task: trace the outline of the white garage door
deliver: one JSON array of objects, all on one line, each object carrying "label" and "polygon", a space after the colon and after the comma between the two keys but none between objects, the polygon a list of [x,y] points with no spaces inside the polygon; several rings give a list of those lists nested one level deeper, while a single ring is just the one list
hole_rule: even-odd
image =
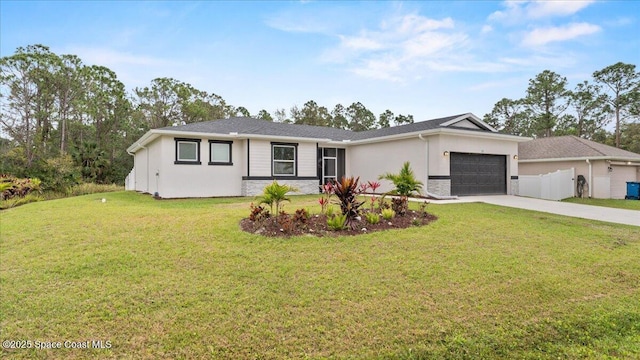
[{"label": "white garage door", "polygon": [[610,184],[610,195],[612,199],[624,199],[627,192],[627,186],[626,182],[631,181],[638,181],[636,174],[636,166],[620,166],[612,165],[611,177]]}]

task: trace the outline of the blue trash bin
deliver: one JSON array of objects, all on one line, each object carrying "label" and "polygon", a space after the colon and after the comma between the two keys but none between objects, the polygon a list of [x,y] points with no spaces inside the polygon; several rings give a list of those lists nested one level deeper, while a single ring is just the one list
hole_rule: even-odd
[{"label": "blue trash bin", "polygon": [[627,194],[624,199],[631,199],[640,200],[640,182],[627,182]]}]

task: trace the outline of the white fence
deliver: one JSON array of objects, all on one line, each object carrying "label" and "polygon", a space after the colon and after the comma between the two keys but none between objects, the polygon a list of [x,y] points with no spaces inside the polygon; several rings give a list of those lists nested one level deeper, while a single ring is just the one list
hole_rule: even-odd
[{"label": "white fence", "polygon": [[550,200],[560,200],[574,196],[575,192],[575,168],[564,170],[559,170],[555,172],[543,175],[521,175],[518,177],[519,181],[519,195]]},{"label": "white fence", "polygon": [[132,169],[125,179],[125,190],[135,190],[135,169]]}]

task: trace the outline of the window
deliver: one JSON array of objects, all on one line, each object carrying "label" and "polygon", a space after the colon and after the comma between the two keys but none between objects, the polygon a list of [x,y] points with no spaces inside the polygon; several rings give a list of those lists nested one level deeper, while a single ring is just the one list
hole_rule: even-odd
[{"label": "window", "polygon": [[272,144],[273,166],[272,168],[273,176],[296,176],[296,162],[297,144]]},{"label": "window", "polygon": [[209,165],[232,165],[232,141],[227,141],[209,140],[210,154]]},{"label": "window", "polygon": [[201,164],[200,159],[200,139],[193,139],[175,138],[176,148],[176,157],[175,164]]}]

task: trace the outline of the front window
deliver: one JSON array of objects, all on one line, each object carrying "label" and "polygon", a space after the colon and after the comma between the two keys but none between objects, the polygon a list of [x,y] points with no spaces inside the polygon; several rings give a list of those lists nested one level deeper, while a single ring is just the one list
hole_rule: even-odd
[{"label": "front window", "polygon": [[296,151],[297,150],[295,145],[279,144],[274,144],[272,152],[273,154],[273,176],[296,176]]},{"label": "front window", "polygon": [[176,157],[175,164],[200,164],[200,139],[181,139],[175,138],[176,146]]},{"label": "front window", "polygon": [[232,141],[223,141],[209,140],[210,150],[210,156],[209,165],[232,165],[232,149],[231,151]]}]

